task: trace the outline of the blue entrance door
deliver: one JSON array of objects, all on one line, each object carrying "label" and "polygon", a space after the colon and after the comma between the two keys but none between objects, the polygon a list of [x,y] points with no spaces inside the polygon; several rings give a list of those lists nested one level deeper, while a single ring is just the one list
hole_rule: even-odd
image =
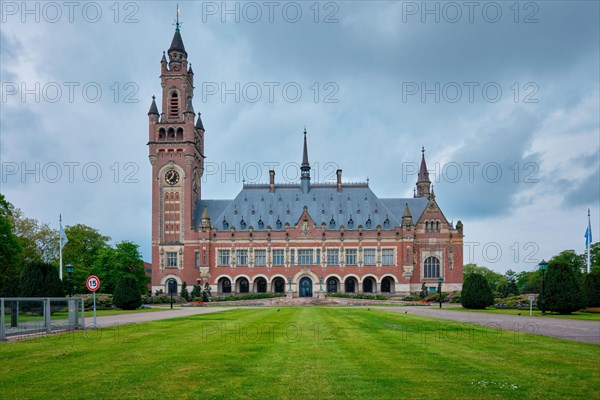
[{"label": "blue entrance door", "polygon": [[312,281],[309,277],[305,277],[300,280],[300,297],[312,297]]}]

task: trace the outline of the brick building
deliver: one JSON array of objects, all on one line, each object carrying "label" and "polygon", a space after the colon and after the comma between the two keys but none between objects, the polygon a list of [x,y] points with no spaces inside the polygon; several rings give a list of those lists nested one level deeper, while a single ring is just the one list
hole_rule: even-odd
[{"label": "brick building", "polygon": [[445,217],[437,203],[428,174],[423,149],[414,198],[378,198],[365,183],[344,183],[339,169],[335,183],[316,183],[311,181],[306,130],[304,136],[300,183],[296,184],[277,184],[274,170],[269,172],[269,182],[264,184],[246,184],[233,200],[209,200],[203,198],[201,187],[205,154],[204,143],[205,131],[200,114],[196,115],[193,106],[194,75],[177,25],[171,45],[161,61],[161,113],[153,96],[149,114],[149,157],[152,168],[152,290],[168,291],[169,280],[177,284],[177,292],[184,281],[189,285],[210,283],[213,293],[291,292],[295,296],[316,296],[324,292],[407,294],[420,291],[423,284],[431,291],[436,291],[439,277],[444,279],[443,291],[461,290],[463,273],[463,227],[460,221],[454,226]]}]

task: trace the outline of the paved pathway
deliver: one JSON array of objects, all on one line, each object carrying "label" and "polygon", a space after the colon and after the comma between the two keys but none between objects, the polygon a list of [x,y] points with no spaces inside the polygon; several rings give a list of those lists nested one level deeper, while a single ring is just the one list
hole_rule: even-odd
[{"label": "paved pathway", "polygon": [[509,315],[480,312],[470,312],[443,310],[427,307],[376,307],[380,309],[410,314],[476,324],[493,328],[499,328],[503,330],[537,334],[552,337],[588,343],[600,344],[600,321],[590,321],[545,317],[534,317]]},{"label": "paved pathway", "polygon": [[[101,328],[114,326],[116,324],[120,325],[145,322],[166,319],[189,316],[194,315],[212,313],[234,309],[230,307],[188,307],[186,308],[176,308],[172,310],[168,309],[161,311],[146,312],[123,314],[108,316],[97,316],[97,327]],[[93,327],[93,317],[85,317],[85,323],[87,328]]]}]

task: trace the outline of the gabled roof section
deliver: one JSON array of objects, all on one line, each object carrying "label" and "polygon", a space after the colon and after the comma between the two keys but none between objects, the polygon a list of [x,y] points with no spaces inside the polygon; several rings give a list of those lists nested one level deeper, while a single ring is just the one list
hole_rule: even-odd
[{"label": "gabled roof section", "polygon": [[[336,185],[315,184],[309,193],[303,193],[300,185],[277,185],[274,192],[269,192],[269,185],[246,185],[233,200],[200,200],[196,208],[195,227],[199,226],[201,214],[206,206],[211,217],[211,225],[218,230],[233,228],[237,230],[244,230],[251,227],[256,230],[265,229],[284,230],[286,225],[295,226],[301,218],[305,209],[317,227],[324,222],[329,230],[332,218],[336,230],[343,226],[348,230],[356,230],[360,225],[366,230],[375,230],[379,224],[383,230],[392,230],[401,225],[402,216],[407,203],[415,221],[420,217],[428,203],[426,198],[392,199],[379,199],[367,185],[344,186],[342,192],[337,192]],[[278,219],[282,224],[277,224]]]}]

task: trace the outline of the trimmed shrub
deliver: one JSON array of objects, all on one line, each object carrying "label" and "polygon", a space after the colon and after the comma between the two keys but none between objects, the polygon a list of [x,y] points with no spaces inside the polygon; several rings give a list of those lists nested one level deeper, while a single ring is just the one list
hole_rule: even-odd
[{"label": "trimmed shrub", "polygon": [[138,283],[136,279],[131,277],[123,277],[119,282],[114,291],[113,296],[113,302],[115,306],[124,310],[131,310],[139,308],[142,304],[141,295]]},{"label": "trimmed shrub", "polygon": [[191,299],[189,292],[187,288],[187,283],[184,281],[182,284],[181,289],[180,296],[183,300],[188,301]]},{"label": "trimmed shrub", "polygon": [[466,275],[461,294],[461,303],[465,308],[472,309],[483,309],[494,304],[494,298],[490,287],[486,279],[482,274],[474,273]]},{"label": "trimmed shrub", "polygon": [[192,286],[194,287],[193,288],[191,294],[191,298],[194,299],[202,296],[202,289],[199,284],[198,286],[197,284]]},{"label": "trimmed shrub", "polygon": [[591,272],[585,276],[583,284],[583,289],[585,296],[586,303],[585,303],[587,307],[600,307],[600,271],[595,270]]},{"label": "trimmed shrub", "polygon": [[579,281],[573,269],[566,262],[560,261],[550,261],[545,284],[545,307],[547,311],[553,311],[562,314],[569,314],[584,307],[584,300]]}]

